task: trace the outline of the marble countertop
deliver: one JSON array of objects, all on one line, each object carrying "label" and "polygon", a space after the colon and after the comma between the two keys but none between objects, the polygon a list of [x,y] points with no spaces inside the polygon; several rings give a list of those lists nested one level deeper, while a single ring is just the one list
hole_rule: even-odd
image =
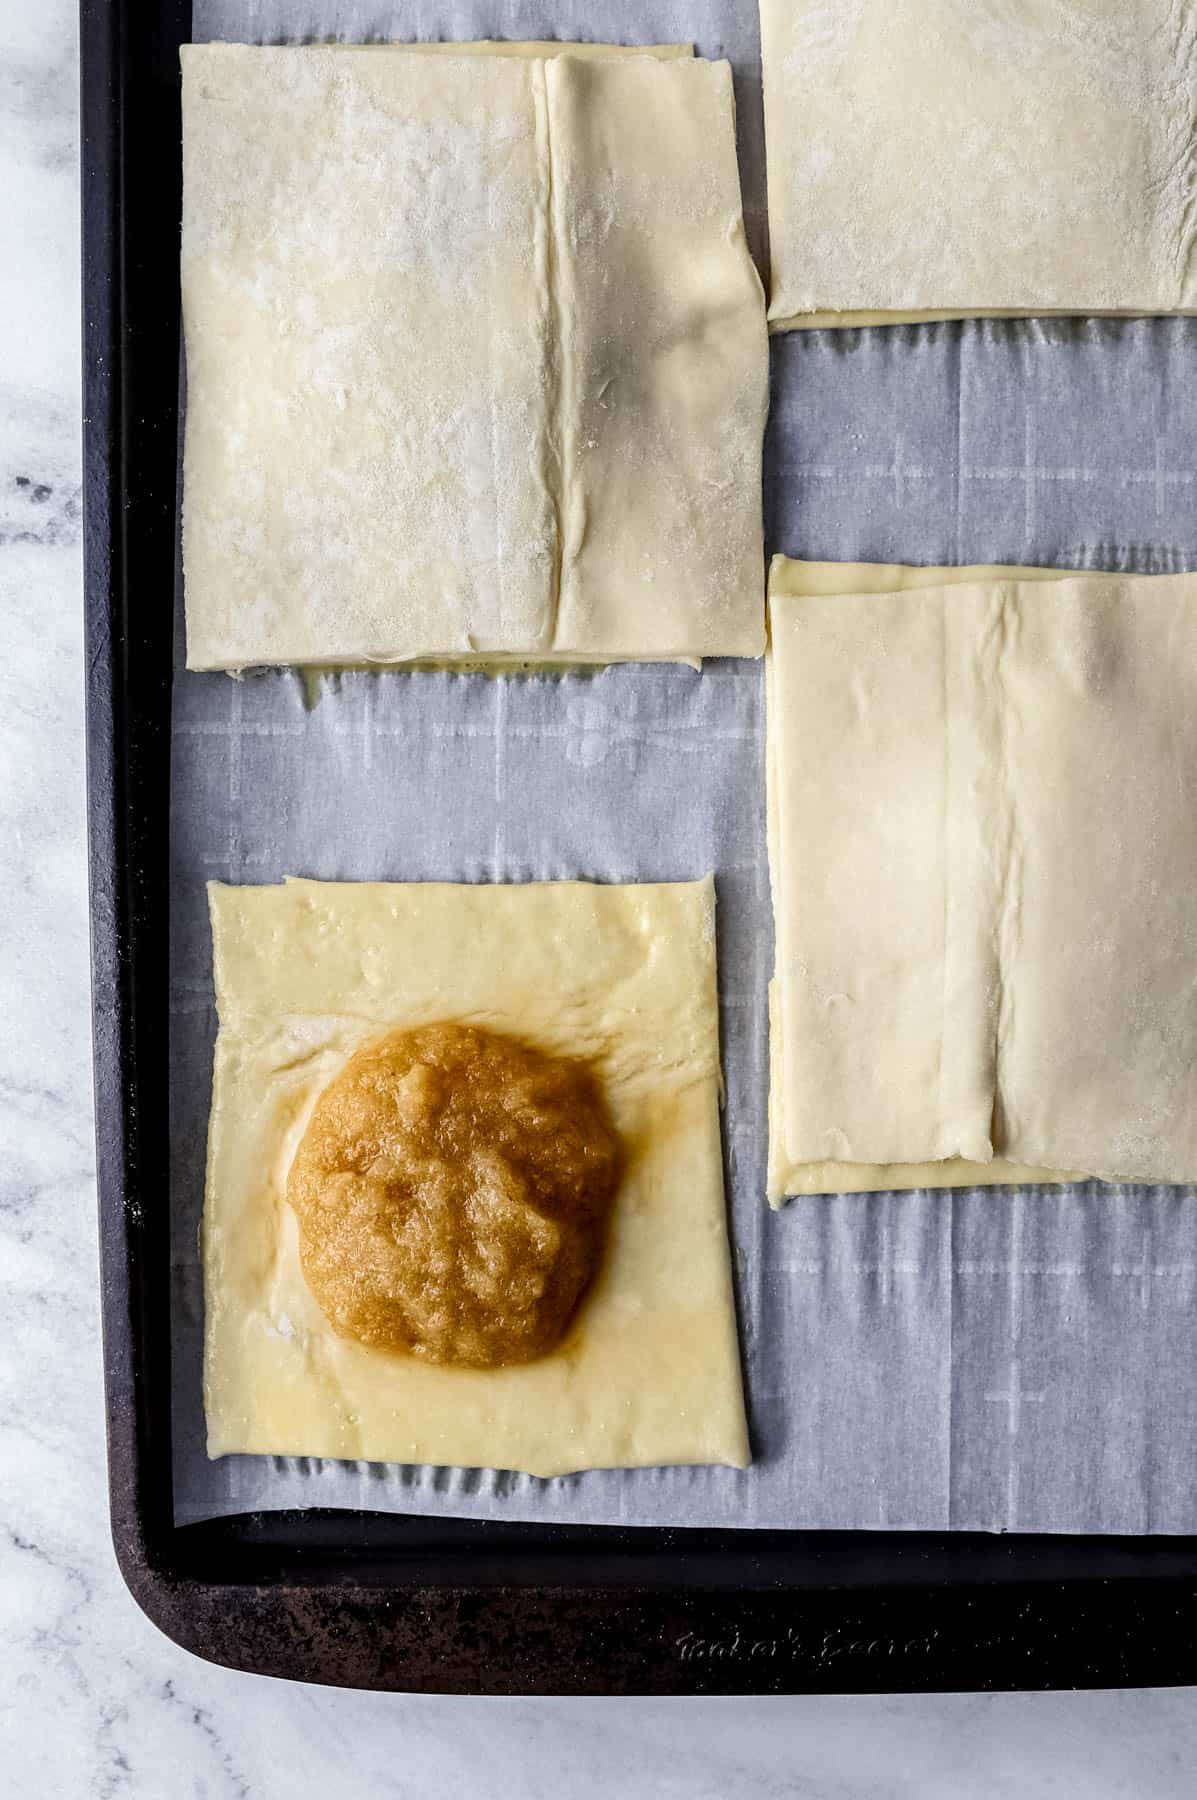
[{"label": "marble countertop", "polygon": [[0,0],[0,819],[0,1277],[6,1326],[0,1344],[0,1792],[99,1796],[424,1795],[435,1788],[532,1800],[540,1794],[902,1796],[1189,1796],[1197,1744],[1197,1692],[682,1702],[474,1701],[340,1693],[233,1675],[194,1660],[161,1637],[139,1614],[118,1577],[108,1537],[104,1475],[90,1080],[83,788],[78,332],[76,33],[72,0]]}]

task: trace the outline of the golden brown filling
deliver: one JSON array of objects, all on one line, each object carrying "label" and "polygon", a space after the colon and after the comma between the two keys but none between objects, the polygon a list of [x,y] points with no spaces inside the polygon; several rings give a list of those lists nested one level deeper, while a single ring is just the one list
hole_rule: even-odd
[{"label": "golden brown filling", "polygon": [[545,1053],[511,1036],[450,1022],[393,1033],[357,1053],[320,1095],[293,1162],[286,1194],[299,1219],[303,1274],[335,1331],[374,1347],[405,1351],[438,1363],[483,1367],[529,1361],[557,1345],[598,1265],[621,1164],[620,1143],[596,1078],[584,1063]]}]

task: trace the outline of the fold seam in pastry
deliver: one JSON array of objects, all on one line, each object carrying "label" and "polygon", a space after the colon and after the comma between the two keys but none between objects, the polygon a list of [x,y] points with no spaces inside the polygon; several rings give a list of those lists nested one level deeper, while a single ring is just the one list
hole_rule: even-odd
[{"label": "fold seam in pastry", "polygon": [[1004,583],[999,587],[994,628],[995,653],[991,667],[997,726],[996,799],[998,810],[998,859],[994,929],[994,970],[996,990],[993,1001],[992,1096],[992,1141],[995,1154],[1004,1155],[1006,1135],[1002,1083],[1004,1054],[1013,1025],[1014,986],[1006,976],[1016,952],[1021,917],[1022,847],[1015,797],[1015,784],[1011,778],[1012,699],[1007,690],[1006,667],[1019,627],[1018,586]]},{"label": "fold seam in pastry", "polygon": [[1183,304],[1197,245],[1197,72],[1197,9],[1183,4],[1175,8],[1176,34],[1171,56],[1166,66],[1189,72],[1187,79],[1181,78],[1178,92],[1169,97],[1172,103],[1162,109],[1168,124],[1164,179],[1174,180],[1177,199],[1176,266],[1178,304]]},{"label": "fold seam in pastry", "polygon": [[952,798],[952,723],[949,624],[946,595],[941,604],[940,650],[944,733],[942,812],[941,828],[945,847],[943,899],[941,1007],[937,1083],[937,1112],[941,1120],[945,1115],[945,1079],[948,1061],[947,1052],[950,1013],[953,1002],[950,959],[951,932],[953,923],[952,882]]},{"label": "fold seam in pastry", "polygon": [[566,453],[566,437],[562,415],[565,359],[561,317],[560,254],[555,207],[550,69],[548,60],[537,60],[530,66],[540,177],[539,216],[536,222],[537,287],[541,300],[541,333],[545,374],[539,462],[552,528],[552,546],[544,620],[541,632],[541,650],[550,650],[556,641],[564,563],[563,463]]}]

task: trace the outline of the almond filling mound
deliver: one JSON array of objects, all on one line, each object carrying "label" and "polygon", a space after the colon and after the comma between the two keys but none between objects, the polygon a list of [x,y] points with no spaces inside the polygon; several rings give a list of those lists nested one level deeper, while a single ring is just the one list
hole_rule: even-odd
[{"label": "almond filling mound", "polygon": [[303,1275],[336,1332],[378,1349],[404,1352],[441,1364],[483,1368],[534,1360],[558,1345],[599,1265],[622,1160],[620,1142],[595,1075],[583,1062],[546,1053],[512,1036],[450,1022],[394,1032],[358,1052],[319,1097],[291,1167],[286,1195],[299,1220]]}]

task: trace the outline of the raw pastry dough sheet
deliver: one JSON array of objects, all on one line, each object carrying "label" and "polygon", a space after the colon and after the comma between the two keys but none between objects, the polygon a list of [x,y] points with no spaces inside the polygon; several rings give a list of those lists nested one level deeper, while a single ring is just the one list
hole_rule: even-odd
[{"label": "raw pastry dough sheet", "polygon": [[1027,314],[1145,314],[1193,311],[1197,302],[1197,9],[1192,0],[1014,0],[962,6],[955,0],[760,0],[774,259],[769,315],[777,327]]},{"label": "raw pastry dough sheet", "polygon": [[182,280],[188,387],[183,531],[189,665],[200,670],[325,663],[376,664],[487,656],[584,663],[762,653],[760,472],[768,378],[763,291],[745,242],[728,63],[685,55],[414,55],[388,48],[187,44],[182,51],[183,189]]},{"label": "raw pastry dough sheet", "polygon": [[[748,1456],[725,1221],[720,1145],[714,890],[709,880],[681,884],[512,883],[467,885],[292,882],[210,888],[219,1014],[204,1231],[207,1317],[205,1388],[210,1450],[496,1466],[554,1475],[579,1469],[715,1462],[743,1468]],[[298,1224],[284,1197],[287,1171],[319,1095],[349,1057],[393,1026],[430,1024],[449,1017],[526,1035],[543,1049],[594,1059],[629,1155],[600,1272],[562,1346],[534,1363],[497,1370],[452,1369],[386,1355],[334,1334],[307,1286],[300,1261]]]},{"label": "raw pastry dough sheet", "polygon": [[[786,1197],[929,1187],[959,1187],[1059,1181],[1059,1173],[997,1159],[981,1164],[950,1156],[936,1163],[865,1163],[798,1161],[787,1154],[784,1099],[785,1041],[777,970],[770,985],[769,1193],[771,1204],[780,1205]],[[913,591],[941,582],[1006,574],[1033,580],[1064,579],[1063,572],[1032,568],[998,569],[992,565],[950,569],[879,563],[807,562],[776,555],[769,574],[769,598]],[[778,725],[783,707],[777,696],[777,663],[771,657],[766,668],[769,727],[767,734],[767,823],[771,884],[775,903],[785,881],[778,823],[780,766]],[[783,923],[778,961],[788,954]]]},{"label": "raw pastry dough sheet", "polygon": [[[649,665],[554,681],[454,676],[350,676],[306,712],[300,682],[283,674],[244,681],[183,672],[180,623],[173,768],[172,1192],[176,1504],[180,1520],[311,1503],[502,1519],[757,1527],[1197,1532],[1192,1420],[1197,1414],[1197,1197],[1189,1190],[1069,1186],[800,1199],[776,1215],[766,1207],[767,985],[773,958],[764,811],[764,677],[760,664],[710,663],[703,672]],[[726,1169],[753,1461],[748,1471],[698,1467],[594,1474],[551,1480],[347,1462],[205,1457],[201,1397],[202,1288],[197,1251],[214,1027],[205,881],[266,882],[296,871],[322,878],[681,880],[717,871]],[[1005,323],[788,334],[773,341],[773,398],[765,492],[771,549],[811,557],[1176,570],[1197,567],[1197,324],[1172,321]],[[401,6],[352,0],[196,0],[194,35],[269,42],[311,36],[546,37],[687,42],[734,65],[749,234],[764,245],[756,8],[729,0],[411,0]]]},{"label": "raw pastry dough sheet", "polygon": [[788,1160],[835,1163],[916,1163],[960,1157],[988,1165],[996,1151],[1024,1164],[1087,1168],[1106,1179],[1185,1181],[1197,1175],[1197,1123],[1192,1096],[1197,1014],[1191,999],[1197,854],[1188,797],[1197,780],[1192,673],[1197,656],[1197,581],[1189,576],[1012,576],[1010,571],[909,571],[902,593],[861,582],[850,592],[784,592],[803,585],[783,563],[772,582],[769,731],[780,1004],[776,1120]]}]

